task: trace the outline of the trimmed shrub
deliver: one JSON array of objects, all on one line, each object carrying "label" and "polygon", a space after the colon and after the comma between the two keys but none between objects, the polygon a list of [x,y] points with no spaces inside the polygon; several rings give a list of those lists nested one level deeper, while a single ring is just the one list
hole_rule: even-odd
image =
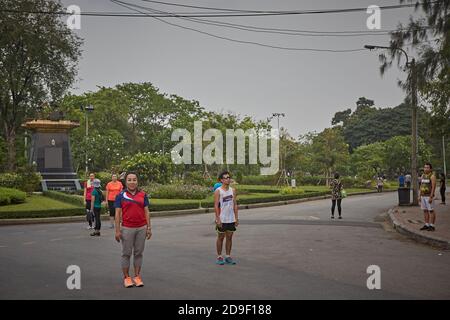
[{"label": "trimmed shrub", "polygon": [[0,187],[0,206],[12,204],[17,204],[25,202],[26,198],[26,193],[22,191],[16,190],[18,189]]},{"label": "trimmed shrub", "polygon": [[67,208],[63,209],[53,209],[41,210],[29,211],[31,210],[23,211],[4,211],[0,212],[0,219],[14,219],[37,218],[57,217],[72,216],[81,216],[86,214],[84,208]]},{"label": "trimmed shrub", "polygon": [[254,193],[262,193],[277,194],[279,193],[281,189],[277,187],[267,186],[261,185],[260,187],[256,186],[247,186],[236,184],[238,185],[232,185],[232,187],[236,189],[239,193],[239,194]]},{"label": "trimmed shrub", "polygon": [[272,176],[266,175],[258,175],[256,176],[243,176],[241,180],[242,185],[243,184],[254,185],[275,185],[277,181],[277,175],[270,175]]},{"label": "trimmed shrub", "polygon": [[280,194],[285,195],[292,195],[303,194],[306,192],[302,189],[298,188],[287,187],[285,187],[281,189]]},{"label": "trimmed shrub", "polygon": [[196,209],[200,207],[200,200],[199,203],[170,203],[158,204],[152,203],[151,199],[149,209],[151,211],[164,211],[177,210]]},{"label": "trimmed shrub", "polygon": [[200,200],[205,198],[211,194],[211,190],[207,187],[196,185],[188,185],[176,184],[166,185],[156,184],[152,184],[141,188],[146,192],[153,198],[162,199],[198,199]]},{"label": "trimmed shrub", "polygon": [[84,207],[84,201],[82,195],[81,197],[79,196],[67,194],[62,192],[54,191],[45,191],[47,192],[43,192],[43,195],[50,198],[66,203],[68,203],[77,206]]}]

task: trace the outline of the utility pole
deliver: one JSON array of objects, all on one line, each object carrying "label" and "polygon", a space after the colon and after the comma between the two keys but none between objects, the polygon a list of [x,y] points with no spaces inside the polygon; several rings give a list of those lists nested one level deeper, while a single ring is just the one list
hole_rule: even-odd
[{"label": "utility pole", "polygon": [[410,63],[411,89],[412,118],[412,130],[411,161],[411,168],[413,192],[413,197],[412,202],[413,206],[418,206],[418,172],[417,168],[418,148],[418,132],[417,109],[417,77],[416,72],[415,59],[413,58]]},{"label": "utility pole", "polygon": [[88,150],[87,152],[88,148],[87,144],[88,142],[88,112],[90,112],[94,110],[94,107],[91,105],[87,105],[86,107],[82,106],[81,109],[85,111],[85,175],[87,178],[88,174]]},{"label": "utility pole", "polygon": [[418,153],[418,132],[417,109],[417,74],[415,62],[414,57],[409,63],[409,57],[405,50],[401,48],[371,45],[366,45],[363,47],[370,50],[377,49],[383,49],[396,50],[400,51],[405,55],[406,59],[406,67],[409,68],[410,84],[410,88],[409,92],[411,99],[411,112],[412,116],[411,131],[411,170],[412,182],[413,194],[412,205],[417,207],[418,203],[418,169],[417,165]]}]

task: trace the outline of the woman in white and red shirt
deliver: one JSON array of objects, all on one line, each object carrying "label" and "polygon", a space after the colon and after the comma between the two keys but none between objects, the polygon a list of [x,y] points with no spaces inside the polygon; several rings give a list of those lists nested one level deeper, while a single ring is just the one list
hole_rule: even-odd
[{"label": "woman in white and red shirt", "polygon": [[[115,217],[115,225],[116,229],[115,238],[118,242],[122,241],[122,258],[121,262],[124,279],[124,286],[127,288],[135,285],[139,287],[144,285],[140,275],[143,257],[143,253],[145,245],[145,240],[152,238],[149,207],[149,200],[146,193],[138,189],[138,177],[136,173],[130,172],[125,175],[126,186],[127,188],[118,195],[115,200],[115,206],[116,210]],[[130,262],[132,252],[135,276],[132,279],[129,274]]]}]

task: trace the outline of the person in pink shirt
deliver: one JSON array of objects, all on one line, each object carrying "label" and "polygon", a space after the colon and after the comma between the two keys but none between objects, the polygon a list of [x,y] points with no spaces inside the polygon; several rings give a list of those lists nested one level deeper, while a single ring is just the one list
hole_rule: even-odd
[{"label": "person in pink shirt", "polygon": [[95,178],[95,174],[94,173],[90,173],[89,178],[84,184],[84,196],[86,212],[86,220],[87,218],[88,225],[87,229],[93,229],[94,217],[93,213],[91,212],[91,208],[92,192],[94,189],[93,182]]}]

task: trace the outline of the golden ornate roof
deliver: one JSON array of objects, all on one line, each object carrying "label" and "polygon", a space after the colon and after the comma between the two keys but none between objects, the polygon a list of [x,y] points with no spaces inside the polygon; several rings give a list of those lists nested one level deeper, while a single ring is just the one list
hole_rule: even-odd
[{"label": "golden ornate roof", "polygon": [[65,132],[69,130],[74,128],[79,127],[80,123],[67,120],[61,120],[57,121],[41,119],[31,120],[26,122],[22,124],[22,127],[26,128],[30,130],[42,132]]}]

